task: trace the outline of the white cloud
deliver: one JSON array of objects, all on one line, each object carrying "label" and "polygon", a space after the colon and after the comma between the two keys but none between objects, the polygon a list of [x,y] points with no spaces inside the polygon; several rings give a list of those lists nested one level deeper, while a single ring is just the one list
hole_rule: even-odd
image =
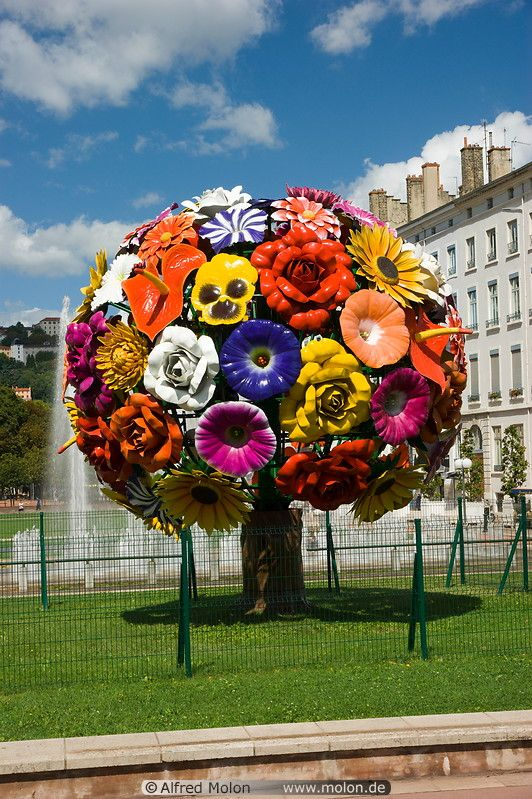
[{"label": "white cloud", "polygon": [[[170,97],[172,103],[176,108],[193,107],[206,111],[206,118],[198,124],[195,136],[188,140],[180,141],[173,145],[200,154],[215,154],[229,151],[249,145],[256,145],[271,148],[279,146],[277,127],[274,115],[270,109],[258,103],[233,104],[222,84],[218,82],[211,85],[184,81],[174,89]],[[220,135],[214,138],[205,133],[220,131]]]},{"label": "white cloud", "polygon": [[147,192],[147,193],[139,197],[132,201],[133,207],[138,208],[148,207],[160,204],[163,200],[163,197],[159,193],[155,192]]},{"label": "white cloud", "polygon": [[451,17],[463,13],[472,8],[489,2],[489,0],[361,0],[335,10],[329,14],[326,22],[317,26],[311,31],[310,36],[318,47],[325,52],[334,55],[350,53],[356,49],[367,47],[371,43],[373,30],[386,16],[397,15],[401,17],[405,33],[412,33],[422,25],[432,26],[445,17]]},{"label": "white cloud", "polygon": [[95,252],[100,249],[106,249],[111,256],[116,251],[126,232],[132,228],[131,224],[115,221],[108,222],[90,221],[81,217],[68,224],[57,224],[46,227],[29,228],[23,219],[15,216],[8,206],[0,205],[0,240],[2,244],[0,251],[0,272],[8,270],[22,273],[60,278],[67,275],[83,274],[93,261]]},{"label": "white cloud", "polygon": [[46,164],[51,169],[57,168],[65,161],[75,161],[80,162],[88,159],[92,151],[107,143],[117,140],[119,135],[116,131],[106,131],[95,135],[70,134],[66,137],[65,144],[61,147],[51,148],[48,153]]},{"label": "white cloud", "polygon": [[59,113],[67,113],[77,106],[94,106],[101,103],[120,105],[126,103],[131,92],[156,71],[169,72],[175,64],[193,66],[202,63],[213,63],[232,58],[243,47],[251,44],[274,25],[279,0],[167,0],[90,0],[47,0],[37,3],[33,0],[0,0],[4,18],[0,25],[0,84],[6,91]]},{"label": "white cloud", "polygon": [[5,301],[0,309],[0,325],[7,326],[21,322],[26,326],[30,326],[48,316],[57,317],[61,314],[58,309],[47,309],[36,307],[28,308],[21,302]]},{"label": "white cloud", "polygon": [[350,52],[355,49],[368,46],[371,41],[371,30],[389,11],[387,4],[374,0],[361,0],[363,1],[336,10],[329,15],[327,22],[318,26],[311,31],[311,37],[320,49],[335,55]]},{"label": "white cloud", "polygon": [[10,167],[12,165],[10,161],[6,159],[0,158],[0,168]]},{"label": "white cloud", "polygon": [[[391,195],[406,200],[406,176],[410,174],[420,174],[422,164],[426,162],[436,162],[440,164],[440,177],[444,188],[452,194],[456,194],[457,188],[461,183],[460,151],[465,136],[470,144],[484,144],[484,130],[482,125],[460,125],[451,130],[436,134],[423,145],[419,156],[414,156],[406,161],[381,164],[374,164],[368,158],[365,162],[365,173],[357,179],[336,187],[340,193],[362,207],[367,208],[369,204],[368,194],[371,189],[383,188]],[[527,117],[521,111],[500,113],[494,121],[487,124],[487,130],[493,132],[493,142],[495,146],[510,145],[514,139],[518,141],[512,146],[513,164],[515,169],[532,159],[532,146],[516,143],[522,142],[532,145],[532,117]]]}]

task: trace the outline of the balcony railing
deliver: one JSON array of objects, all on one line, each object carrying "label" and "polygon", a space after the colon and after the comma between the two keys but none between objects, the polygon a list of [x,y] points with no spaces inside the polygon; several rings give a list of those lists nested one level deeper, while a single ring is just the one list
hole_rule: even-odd
[{"label": "balcony railing", "polygon": [[517,252],[518,250],[518,242],[516,241],[512,241],[508,243],[508,254],[513,254]]},{"label": "balcony railing", "polygon": [[509,389],[509,394],[510,398],[514,398],[521,397],[523,394],[523,387],[514,387]]},{"label": "balcony railing", "polygon": [[470,394],[468,397],[468,402],[472,403],[481,401],[480,400],[480,394]]},{"label": "balcony railing", "polygon": [[507,315],[507,323],[515,322],[521,320],[521,314],[520,310],[515,312]]},{"label": "balcony railing", "polygon": [[467,327],[474,332],[477,332],[478,330],[478,323],[476,322],[472,323],[468,323]]},{"label": "balcony railing", "polygon": [[493,391],[489,392],[488,397],[489,400],[492,401],[501,399],[501,391],[499,390],[497,391]]},{"label": "balcony railing", "polygon": [[466,268],[468,269],[472,269],[475,268],[475,260],[474,258],[472,259],[467,260],[466,264]]},{"label": "balcony railing", "polygon": [[499,318],[498,316],[491,319],[486,320],[486,328],[497,327],[499,326]]},{"label": "balcony railing", "polygon": [[490,262],[496,260],[496,251],[494,250],[490,250],[487,254],[487,261]]}]

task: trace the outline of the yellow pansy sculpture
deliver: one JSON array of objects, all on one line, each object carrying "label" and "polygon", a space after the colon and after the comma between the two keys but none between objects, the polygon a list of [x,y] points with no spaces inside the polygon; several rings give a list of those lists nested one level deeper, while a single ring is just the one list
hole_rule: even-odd
[{"label": "yellow pansy sculpture", "polygon": [[247,305],[253,296],[258,276],[258,272],[251,264],[248,259],[239,256],[222,253],[200,267],[197,274],[191,297],[192,304],[198,313],[200,320],[210,325],[234,324],[247,319]]},{"label": "yellow pansy sculpture", "polygon": [[370,383],[361,371],[359,362],[355,356],[348,353],[339,343],[329,338],[322,338],[311,341],[301,351],[303,366],[297,380],[281,403],[280,410],[281,427],[288,432],[292,441],[311,442],[325,435],[343,435],[369,418]]}]

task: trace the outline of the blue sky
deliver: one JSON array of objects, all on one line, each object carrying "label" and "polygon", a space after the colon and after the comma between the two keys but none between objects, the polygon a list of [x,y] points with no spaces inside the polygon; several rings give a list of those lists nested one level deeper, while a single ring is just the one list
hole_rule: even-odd
[{"label": "blue sky", "polygon": [[532,122],[528,81],[530,9],[525,2],[505,0],[169,0],[0,0],[0,322],[31,321],[58,310],[66,293],[76,302],[95,250],[105,246],[111,255],[130,225],[152,217],[171,202],[185,200],[209,187],[241,185],[254,196],[284,196],[284,183],[337,189],[367,208],[367,191],[379,185],[400,196],[406,174],[418,171],[425,160],[440,161],[444,186],[454,194],[459,173],[459,148],[465,134],[471,142],[483,143],[482,120],[486,120],[497,144],[511,144],[515,167],[532,159]]}]

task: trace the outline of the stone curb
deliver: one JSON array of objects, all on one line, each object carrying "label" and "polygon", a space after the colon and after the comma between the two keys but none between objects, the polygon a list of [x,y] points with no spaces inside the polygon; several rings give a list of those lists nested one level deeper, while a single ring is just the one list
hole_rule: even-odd
[{"label": "stone curb", "polygon": [[94,769],[190,762],[203,760],[214,761],[281,755],[286,756],[322,752],[338,752],[443,746],[532,741],[532,711],[513,711],[327,721],[303,723],[259,725],[213,729],[201,729],[151,733],[142,733],[6,742],[0,744],[0,775],[9,775],[67,771],[75,769]]}]

